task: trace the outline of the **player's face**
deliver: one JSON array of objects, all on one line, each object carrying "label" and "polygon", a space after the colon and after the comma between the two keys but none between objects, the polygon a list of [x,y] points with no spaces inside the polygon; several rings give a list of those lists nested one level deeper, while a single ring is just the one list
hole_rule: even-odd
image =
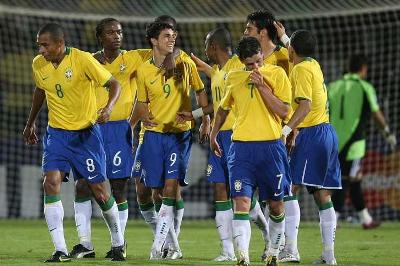
[{"label": "player's face", "polygon": [[249,37],[253,37],[260,41],[260,32],[259,32],[257,27],[253,23],[249,22],[246,25],[245,31],[244,32],[244,36]]},{"label": "player's face", "polygon": [[123,34],[121,24],[117,22],[111,22],[107,24],[106,24],[100,37],[101,43],[104,49],[114,50],[119,49],[120,49],[122,42],[123,38]]},{"label": "player's face", "polygon": [[247,71],[248,70],[253,70],[257,69],[263,65],[263,55],[261,51],[256,54],[255,54],[251,57],[245,58],[242,62],[245,66]]},{"label": "player's face", "polygon": [[205,41],[205,53],[208,59],[212,61],[213,62],[215,62],[215,50],[213,45],[210,41],[209,36],[208,34]]},{"label": "player's face", "polygon": [[54,62],[59,62],[60,59],[63,55],[65,47],[64,45],[64,41],[62,40],[56,40],[52,37],[50,33],[47,32],[37,36],[37,43],[39,47],[39,52],[47,61]]},{"label": "player's face", "polygon": [[170,29],[165,29],[161,31],[158,38],[154,43],[154,44],[158,49],[161,53],[166,55],[173,52],[174,47],[176,38],[176,34],[174,30]]}]

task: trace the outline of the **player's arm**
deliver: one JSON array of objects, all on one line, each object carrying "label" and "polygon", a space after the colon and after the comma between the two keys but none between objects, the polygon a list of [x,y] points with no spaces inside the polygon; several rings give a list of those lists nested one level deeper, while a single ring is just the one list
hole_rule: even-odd
[{"label": "player's arm", "polygon": [[183,123],[186,121],[196,120],[204,115],[208,115],[212,113],[213,113],[213,104],[211,103],[205,107],[201,107],[190,112],[188,111],[182,111],[177,113],[177,119],[178,123]]},{"label": "player's arm", "polygon": [[[208,140],[209,135],[210,131],[210,118],[208,114],[203,113],[202,118],[202,122],[199,129],[199,143],[203,143]],[[196,99],[197,103],[200,108],[207,108],[208,104],[208,100],[207,95],[204,89],[197,91],[196,92]]]},{"label": "player's arm", "polygon": [[212,67],[205,62],[203,61],[192,53],[191,52],[191,57],[192,59],[195,63],[198,71],[204,72],[207,76],[207,77],[211,78]]},{"label": "player's arm", "polygon": [[112,110],[114,106],[120,95],[121,89],[120,83],[113,77],[109,79],[105,85],[105,87],[109,88],[109,92],[108,101],[105,107],[100,109],[98,112],[99,112],[99,114],[96,122],[101,124],[102,123],[106,123],[109,119]]},{"label": "player's arm", "polygon": [[264,79],[260,72],[256,69],[251,73],[250,78],[253,83],[254,83],[260,94],[266,107],[270,109],[274,114],[278,115],[281,119],[285,119],[287,117],[290,108],[289,105],[280,100],[280,99],[273,94],[271,89],[264,81]]},{"label": "player's arm", "polygon": [[383,115],[382,111],[378,110],[379,111],[373,112],[373,117],[374,119],[378,124],[380,128],[382,134],[386,141],[390,146],[392,150],[394,150],[396,146],[397,142],[397,138],[396,138],[395,134],[392,133],[389,126],[386,121],[384,114]]},{"label": "player's arm", "polygon": [[278,37],[285,46],[287,48],[289,45],[290,38],[287,35],[285,31],[285,29],[282,23],[278,21],[274,21],[274,25],[277,31],[277,33]]},{"label": "player's arm", "polygon": [[149,111],[148,104],[147,102],[143,102],[137,101],[136,104],[135,109],[136,109],[138,113],[137,115],[141,121],[142,121],[144,126],[149,128],[157,126],[157,124],[158,123],[154,122],[154,118]]},{"label": "player's arm", "polygon": [[26,125],[23,131],[23,135],[25,143],[28,145],[33,145],[37,143],[38,142],[38,138],[36,134],[36,128],[35,123],[40,110],[46,97],[45,95],[45,91],[37,87],[35,87],[35,91],[34,89],[32,104],[31,108]]},{"label": "player's arm", "polygon": [[229,110],[224,110],[223,108],[219,107],[216,114],[215,114],[213,127],[210,136],[210,147],[213,152],[218,156],[221,157],[222,155],[222,151],[217,141],[217,136],[229,113]]}]

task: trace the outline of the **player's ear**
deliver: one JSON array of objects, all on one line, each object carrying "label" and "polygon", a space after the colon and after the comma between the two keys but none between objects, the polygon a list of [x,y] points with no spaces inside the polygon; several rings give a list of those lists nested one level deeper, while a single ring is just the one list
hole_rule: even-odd
[{"label": "player's ear", "polygon": [[260,31],[260,35],[264,37],[268,37],[268,33],[267,29],[263,29]]},{"label": "player's ear", "polygon": [[158,44],[158,40],[154,38],[151,38],[150,40],[153,46],[157,45]]}]

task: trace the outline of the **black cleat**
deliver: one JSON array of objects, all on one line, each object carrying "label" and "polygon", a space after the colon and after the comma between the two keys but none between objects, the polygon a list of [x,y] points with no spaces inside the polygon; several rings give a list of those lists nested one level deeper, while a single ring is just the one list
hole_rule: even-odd
[{"label": "black cleat", "polygon": [[84,258],[95,258],[95,254],[94,249],[90,250],[91,249],[88,249],[81,244],[76,244],[78,245],[75,245],[70,253],[70,257],[73,258],[79,258],[77,259]]},{"label": "black cleat", "polygon": [[43,262],[47,263],[51,263],[66,262],[70,262],[71,260],[71,259],[68,255],[61,251],[55,251],[51,256],[51,257]]},{"label": "black cleat", "polygon": [[113,249],[109,250],[106,254],[105,258],[112,258],[113,250],[111,250]]},{"label": "black cleat", "polygon": [[125,261],[125,257],[124,256],[125,252],[124,249],[124,245],[116,247],[112,247],[111,252],[111,261]]},{"label": "black cleat", "polygon": [[278,266],[279,264],[278,265],[278,260],[276,256],[273,256],[269,255],[266,260],[265,263],[266,261],[266,266]]}]

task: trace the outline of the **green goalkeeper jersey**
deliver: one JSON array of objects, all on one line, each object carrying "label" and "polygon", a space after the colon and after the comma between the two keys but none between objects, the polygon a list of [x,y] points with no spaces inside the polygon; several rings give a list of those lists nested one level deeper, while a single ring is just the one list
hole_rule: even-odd
[{"label": "green goalkeeper jersey", "polygon": [[369,120],[371,112],[375,112],[379,110],[375,89],[370,83],[360,78],[358,74],[351,73],[344,75],[343,78],[333,82],[328,86],[328,94],[330,114],[330,120],[337,132],[339,143],[339,152],[347,152],[346,159],[349,160],[359,159],[364,157],[366,144],[365,137],[365,129],[366,125]]}]

